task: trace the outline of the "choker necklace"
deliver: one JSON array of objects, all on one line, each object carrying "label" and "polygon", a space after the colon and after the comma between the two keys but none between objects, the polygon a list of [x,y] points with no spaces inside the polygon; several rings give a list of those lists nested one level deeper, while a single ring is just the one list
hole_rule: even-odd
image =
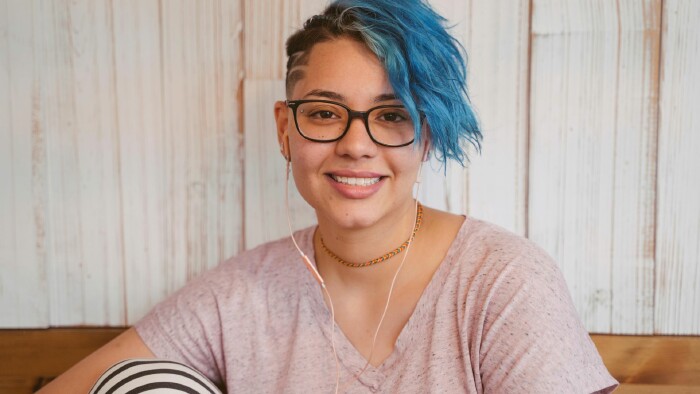
[{"label": "choker necklace", "polygon": [[382,262],[391,258],[405,250],[410,243],[414,238],[421,225],[422,221],[423,208],[421,204],[417,202],[417,212],[414,229],[410,237],[402,244],[397,248],[381,256],[365,262],[359,263],[354,263],[348,262],[342,259],[330,250],[328,248],[323,241],[323,237],[319,235],[322,248],[330,257],[346,266],[356,268],[370,266]]}]

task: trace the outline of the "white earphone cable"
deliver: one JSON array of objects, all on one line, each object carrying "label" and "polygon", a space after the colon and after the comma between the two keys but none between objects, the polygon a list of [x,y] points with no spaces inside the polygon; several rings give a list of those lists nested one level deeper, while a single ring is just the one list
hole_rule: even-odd
[{"label": "white earphone cable", "polygon": [[300,248],[294,237],[289,210],[289,192],[288,190],[290,166],[290,161],[287,159],[285,186],[285,208],[290,235],[295,247],[301,256],[303,262],[312,274],[321,287],[329,301],[331,315],[330,332],[330,337],[332,349],[336,366],[336,378],[335,393],[337,394],[340,382],[340,366],[334,341],[335,323],[335,314],[332,299],[323,279],[320,274]]},{"label": "white earphone cable", "polygon": [[[379,322],[374,334],[371,349],[367,361],[361,371],[352,379],[343,386],[342,393],[348,387],[360,378],[360,377],[367,369],[371,362],[375,348],[377,337],[387,313],[397,278],[406,260],[408,253],[413,242],[411,238],[407,246],[403,257],[393,277],[390,287],[385,305]],[[414,216],[417,220],[418,206],[418,195],[420,188],[420,180],[422,169],[422,162],[420,163],[416,183],[415,214]],[[415,221],[413,228],[415,228]]]}]

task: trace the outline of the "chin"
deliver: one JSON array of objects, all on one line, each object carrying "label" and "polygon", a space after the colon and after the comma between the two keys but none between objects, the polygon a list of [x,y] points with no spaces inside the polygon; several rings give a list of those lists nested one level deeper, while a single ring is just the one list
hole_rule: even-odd
[{"label": "chin", "polygon": [[364,204],[351,204],[354,206],[342,207],[324,207],[322,210],[316,209],[317,217],[323,217],[330,223],[340,228],[348,230],[354,230],[367,228],[372,226],[378,222],[380,218],[380,214],[378,209]]}]

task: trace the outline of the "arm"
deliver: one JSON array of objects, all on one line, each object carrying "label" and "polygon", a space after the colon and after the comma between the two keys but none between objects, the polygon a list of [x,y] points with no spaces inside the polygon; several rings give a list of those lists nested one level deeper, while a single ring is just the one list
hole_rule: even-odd
[{"label": "arm", "polygon": [[111,366],[122,360],[132,358],[155,358],[153,354],[137,333],[133,327],[126,331],[81,361],[40,390],[37,394],[66,393],[87,393],[101,374]]}]

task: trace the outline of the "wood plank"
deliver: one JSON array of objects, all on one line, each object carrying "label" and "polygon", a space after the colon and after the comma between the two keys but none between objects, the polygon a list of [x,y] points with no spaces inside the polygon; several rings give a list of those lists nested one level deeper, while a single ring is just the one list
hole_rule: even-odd
[{"label": "wood plank", "polygon": [[0,393],[29,393],[33,392],[124,331],[124,328],[75,328],[59,329],[55,328],[46,330],[0,330],[0,367]]},{"label": "wood plank", "polygon": [[118,115],[124,228],[125,275],[128,288],[126,296],[127,320],[134,321],[168,294],[169,286],[173,276],[166,258],[165,239],[167,212],[163,208],[163,201],[168,192],[163,179],[167,172],[164,162],[166,143],[164,124],[164,82],[161,46],[162,40],[159,1],[143,1],[113,2],[115,49],[116,54]]},{"label": "wood plank", "polygon": [[620,2],[618,11],[622,30],[619,37],[618,62],[619,72],[627,76],[618,79],[616,108],[615,141],[615,174],[613,212],[613,231],[614,243],[611,255],[611,268],[613,295],[612,302],[611,333],[648,334],[653,333],[654,299],[653,281],[655,265],[654,254],[656,207],[656,157],[658,130],[659,65],[661,38],[661,1],[645,2]]},{"label": "wood plank", "polygon": [[473,1],[471,13],[469,45],[470,55],[470,78],[471,96],[480,117],[484,136],[482,156],[475,156],[469,170],[469,213],[493,222],[521,235],[527,235],[527,165],[529,93],[529,57],[530,1],[501,0],[488,2]]},{"label": "wood plank", "polygon": [[697,114],[698,93],[700,89],[700,70],[697,66],[700,56],[700,2],[689,0],[671,0],[664,2],[663,23],[659,136],[658,161],[658,215],[656,251],[657,260],[655,289],[656,295],[655,333],[700,334],[700,271],[698,267],[698,256],[700,252],[700,185],[697,178],[700,171],[700,118]]},{"label": "wood plank", "polygon": [[449,18],[448,24],[453,26],[452,31],[465,46],[468,52],[469,79],[468,84],[471,99],[477,111],[484,137],[482,155],[472,154],[467,173],[462,174],[465,180],[462,198],[466,200],[465,212],[500,225],[521,235],[526,235],[528,108],[529,26],[529,1],[521,0],[515,2],[501,0],[488,2],[478,1],[465,2],[443,1],[431,2],[441,14]]},{"label": "wood plank", "polygon": [[529,235],[558,261],[571,290],[575,304],[588,329],[595,332],[651,332],[653,317],[653,285],[654,260],[648,245],[653,244],[655,136],[658,44],[658,25],[660,1],[587,2],[538,0],[533,3],[532,42],[530,149]]},{"label": "wood plank", "polygon": [[615,392],[617,394],[656,394],[660,393],[669,394],[697,394],[700,387],[696,386],[668,385],[658,385],[636,384],[621,384]]},{"label": "wood plank", "polygon": [[636,384],[663,385],[696,386],[696,390],[700,389],[700,337],[645,336],[592,335],[593,340],[611,374],[622,383]]},{"label": "wood plank", "polygon": [[[245,156],[246,160],[245,171],[245,248],[249,249],[262,243],[289,235],[284,197],[285,189],[285,161],[280,152],[273,113],[274,102],[285,98],[284,80],[246,80],[244,89],[245,121]],[[300,229],[316,223],[315,213],[299,194],[291,178],[289,184],[289,207],[291,222],[294,229]]]},{"label": "wood plank", "polygon": [[33,3],[24,1],[12,1],[2,0],[0,4],[0,181],[3,185],[0,189],[0,285],[0,327],[27,327],[46,326],[48,322],[48,309],[46,278],[46,266],[45,179],[46,175],[45,126],[36,119],[41,108],[40,81],[41,50],[37,46],[42,25],[35,18]]},{"label": "wood plank", "polygon": [[41,378],[31,377],[0,377],[0,393],[25,394],[31,394],[36,392],[40,388],[47,384],[50,380]]},{"label": "wood plank", "polygon": [[328,2],[327,0],[268,0],[264,1],[248,0],[243,0],[245,13],[245,21],[249,22],[245,25],[245,75],[247,79],[260,79],[264,80],[283,79],[286,73],[286,57],[284,46],[287,37],[303,26],[303,22],[312,15],[320,13]]},{"label": "wood plank", "polygon": [[162,177],[163,147],[162,102],[162,84],[160,46],[160,27],[158,3],[152,0],[115,2],[111,4],[112,42],[114,53],[117,139],[119,165],[120,199],[123,228],[122,238],[124,262],[121,267],[125,281],[124,308],[121,324],[134,320],[134,315],[161,299],[166,294],[161,278],[166,269],[163,248],[163,224],[162,199],[164,195]]},{"label": "wood plank", "polygon": [[32,377],[37,376],[51,377],[56,376],[123,332],[126,328],[118,327],[111,328],[55,328],[43,330],[0,330],[0,352],[3,361],[0,376]]},{"label": "wood plank", "polygon": [[46,56],[45,66],[41,69],[43,103],[41,121],[47,132],[49,221],[49,264],[51,325],[82,324],[89,321],[95,324],[119,324],[124,322],[122,256],[118,150],[115,120],[114,75],[109,14],[99,3],[80,1],[68,4],[44,3],[36,12],[46,29],[39,48]]},{"label": "wood plank", "polygon": [[166,267],[163,272],[165,292],[170,293],[183,285],[187,280],[238,252],[243,247],[242,214],[242,160],[240,108],[242,54],[241,5],[225,1],[210,2],[169,2],[161,4],[163,73],[164,147],[163,180],[167,198],[164,202],[164,246]]}]

